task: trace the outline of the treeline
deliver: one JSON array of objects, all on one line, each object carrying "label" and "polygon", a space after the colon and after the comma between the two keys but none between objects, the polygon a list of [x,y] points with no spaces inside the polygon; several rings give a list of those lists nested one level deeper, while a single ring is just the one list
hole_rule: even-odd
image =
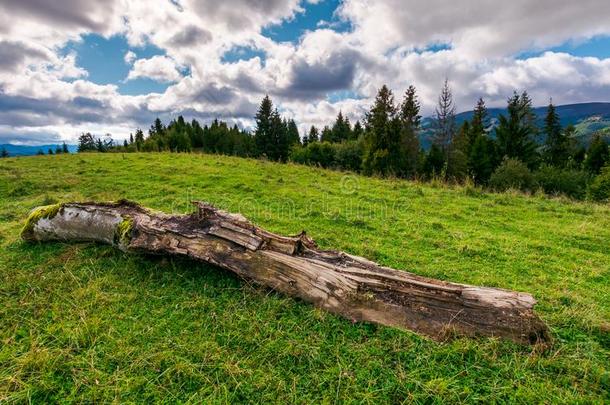
[{"label": "treeline", "polygon": [[445,80],[433,118],[432,143],[425,151],[419,140],[422,129],[421,105],[415,88],[411,85],[398,103],[393,93],[386,85],[379,90],[373,104],[362,120],[353,124],[340,112],[332,125],[319,129],[313,126],[301,138],[295,120],[282,118],[268,96],[263,99],[255,116],[256,126],[253,134],[218,120],[202,127],[196,119],[186,123],[181,115],[166,126],[157,118],[146,135],[139,128],[121,145],[115,145],[110,136],[100,139],[84,133],[79,139],[79,151],[156,151],[189,152],[195,150],[211,153],[262,158],[282,162],[291,161],[296,163],[357,172],[372,175],[424,180],[437,179],[458,183],[471,182],[479,186],[497,190],[517,189],[532,192],[541,189],[548,194],[563,194],[576,198],[610,199],[610,154],[607,143],[600,134],[596,134],[588,148],[576,143],[574,126],[562,127],[554,105],[549,103],[543,126],[539,127],[528,92],[515,93],[507,100],[507,115],[500,115],[498,125],[492,125],[484,100],[478,99],[471,119],[458,126],[456,120],[456,109],[449,83]]}]

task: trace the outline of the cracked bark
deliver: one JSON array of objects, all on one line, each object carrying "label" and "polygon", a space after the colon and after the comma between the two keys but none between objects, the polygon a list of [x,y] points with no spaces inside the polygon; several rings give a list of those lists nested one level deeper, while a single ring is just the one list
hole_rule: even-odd
[{"label": "cracked bark", "polygon": [[413,331],[440,341],[452,336],[494,336],[528,344],[549,341],[550,337],[547,327],[532,310],[536,302],[530,294],[494,288],[480,287],[436,280],[381,266],[368,260],[342,252],[320,250],[305,233],[292,237],[276,235],[254,225],[239,214],[230,214],[205,203],[195,202],[197,213],[175,216],[149,210],[127,200],[115,203],[65,203],[50,217],[42,216],[25,228],[22,237],[29,241],[95,241],[114,245],[127,252],[185,256],[229,270],[244,278],[305,301],[354,321],[366,321]]}]

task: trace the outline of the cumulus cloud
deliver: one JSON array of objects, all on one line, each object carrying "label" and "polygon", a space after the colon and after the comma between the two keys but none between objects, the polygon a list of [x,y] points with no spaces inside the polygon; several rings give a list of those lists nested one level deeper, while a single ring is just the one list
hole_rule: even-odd
[{"label": "cumulus cloud", "polygon": [[386,0],[373,2],[366,0],[345,0],[338,12],[342,17],[351,21],[355,27],[355,34],[368,49],[383,52],[395,47],[418,48],[438,42],[453,44],[456,50],[477,57],[493,57],[511,54],[530,47],[540,48],[559,44],[572,38],[589,38],[595,35],[610,33],[610,2],[603,0],[584,0],[577,2],[566,0],[515,0],[508,2],[477,0],[448,2],[444,0]]},{"label": "cumulus cloud", "polygon": [[139,59],[134,62],[131,70],[128,75],[127,80],[131,80],[139,78],[148,78],[160,82],[177,82],[182,76],[178,70],[174,61],[166,56],[157,55],[147,59]]},{"label": "cumulus cloud", "polygon": [[[217,117],[248,127],[262,96],[270,94],[283,113],[297,120],[302,131],[311,125],[329,125],[340,110],[353,121],[362,117],[382,83],[391,86],[398,100],[410,83],[416,85],[426,113],[432,113],[444,77],[449,77],[459,110],[470,109],[478,97],[485,97],[490,106],[502,106],[513,90],[528,90],[537,104],[546,103],[551,95],[556,103],[607,101],[610,90],[610,59],[577,57],[566,53],[548,52],[521,60],[514,56],[523,51],[541,50],[571,40],[581,40],[597,35],[610,35],[610,2],[603,0],[581,0],[578,4],[565,0],[516,0],[509,3],[475,0],[450,3],[443,0],[344,0],[335,15],[352,28],[338,33],[336,26],[322,22],[293,43],[278,43],[262,35],[263,29],[293,19],[318,0],[186,0],[157,2],[154,8],[145,0],[76,1],[6,0],[0,3],[0,138],[19,133],[22,139],[39,136],[43,139],[74,138],[84,130],[124,137],[136,126],[146,127],[157,116],[168,119],[178,114],[206,121]],[[132,67],[125,80],[147,78],[170,85],[164,92],[133,96],[121,94],[118,86],[92,83],[74,55],[60,50],[69,41],[79,41],[89,32],[105,36],[124,35],[133,49],[145,45],[157,46],[165,54],[139,60],[133,50],[126,51],[123,61]],[[222,57],[229,50],[239,48],[257,51],[249,60],[224,61]],[[330,102],[329,94],[343,92],[356,97]],[[439,43],[447,46],[441,51],[426,50]]]},{"label": "cumulus cloud", "polygon": [[16,41],[0,41],[0,72],[15,72],[24,67],[24,64],[29,61],[30,62],[34,60],[47,60],[52,58],[52,54],[44,48],[36,47],[32,47],[24,43]]},{"label": "cumulus cloud", "polygon": [[131,50],[125,53],[124,59],[125,63],[130,64],[131,64],[137,59],[137,55],[132,51]]}]

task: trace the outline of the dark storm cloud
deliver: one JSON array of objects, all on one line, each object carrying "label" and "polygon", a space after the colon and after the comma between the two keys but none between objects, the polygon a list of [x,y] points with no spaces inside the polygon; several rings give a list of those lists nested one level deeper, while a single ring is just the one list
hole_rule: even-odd
[{"label": "dark storm cloud", "polygon": [[72,101],[72,103],[75,107],[84,108],[96,108],[100,109],[104,107],[104,103],[102,101],[90,98],[80,96],[76,96]]},{"label": "dark storm cloud", "polygon": [[[12,125],[17,126],[25,126],[37,116],[43,116],[47,117],[47,124],[50,118],[60,117],[72,122],[78,123],[87,122],[97,123],[106,121],[108,118],[103,110],[104,104],[98,100],[82,97],[77,97],[69,102],[59,102],[55,99],[47,98],[38,99],[29,97],[8,95],[0,92],[0,111],[5,113],[10,112],[18,112],[22,114],[15,114]],[[19,122],[19,117],[22,117],[23,122]]]},{"label": "dark storm cloud", "polygon": [[99,1],[65,0],[58,1],[40,0],[3,0],[0,4],[0,11],[4,10],[7,15],[33,18],[47,22],[51,22],[60,26],[80,27],[99,32],[104,32],[109,23],[107,18],[103,18],[109,15],[108,11],[113,9],[115,5],[115,1]]},{"label": "dark storm cloud", "polygon": [[170,44],[177,47],[188,47],[200,45],[208,43],[213,39],[212,34],[208,31],[204,29],[191,25],[187,26],[187,27],[170,38]]},{"label": "dark storm cloud", "polygon": [[282,94],[288,97],[304,99],[310,99],[319,98],[329,92],[340,90],[348,89],[352,86],[356,73],[356,67],[360,60],[359,53],[352,51],[345,51],[332,54],[329,58],[322,62],[310,63],[304,60],[297,61],[292,67],[291,84],[281,91]]},{"label": "dark storm cloud", "polygon": [[39,59],[44,59],[48,57],[46,53],[36,49],[27,46],[27,45],[20,42],[6,41],[0,41],[0,72],[13,72],[25,62],[26,58]]},{"label": "dark storm cloud", "polygon": [[226,86],[220,86],[220,87],[215,84],[206,84],[205,86],[195,91],[192,97],[192,101],[205,103],[215,105],[226,105],[232,102],[236,95],[234,90]]}]

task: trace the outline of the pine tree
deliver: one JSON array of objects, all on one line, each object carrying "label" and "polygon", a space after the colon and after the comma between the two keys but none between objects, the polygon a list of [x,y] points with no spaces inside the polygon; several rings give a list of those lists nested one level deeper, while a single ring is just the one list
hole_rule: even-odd
[{"label": "pine tree", "polygon": [[353,130],[351,132],[351,140],[356,140],[360,139],[363,135],[364,131],[361,124],[359,120],[354,124]]},{"label": "pine tree", "polygon": [[[472,146],[478,138],[478,137],[487,135],[487,130],[486,130],[489,125],[488,118],[488,112],[484,101],[481,97],[479,99],[473,113],[473,116],[470,125],[470,130],[468,136],[468,148],[472,147]],[[465,152],[470,153],[470,148]]]},{"label": "pine tree", "polygon": [[526,99],[525,100],[515,92],[513,96],[508,100],[508,117],[501,115],[499,118],[499,124],[496,130],[496,137],[498,145],[498,151],[501,158],[507,157],[519,160],[529,166],[530,168],[535,166],[537,162],[536,142],[533,140],[536,132],[533,126],[531,117],[533,114],[531,103],[525,92]]},{"label": "pine tree", "polygon": [[69,153],[69,150],[67,144],[64,142],[63,141],[62,148],[62,152],[65,153]]},{"label": "pine tree", "polygon": [[260,156],[264,155],[273,160],[272,155],[275,156],[275,149],[273,146],[272,124],[273,108],[273,103],[267,94],[262,101],[255,117],[256,127],[254,137],[257,153]]},{"label": "pine tree", "polygon": [[340,111],[333,126],[331,134],[331,138],[326,141],[333,142],[342,142],[347,140],[351,138],[351,127],[348,118],[343,116],[342,111]]},{"label": "pine tree", "polygon": [[539,132],[539,129],[537,125],[537,118],[533,108],[533,104],[531,99],[527,91],[523,91],[519,99],[518,108],[520,112],[520,116],[521,124],[529,130],[533,139],[537,139],[536,138]]},{"label": "pine tree", "polygon": [[378,173],[382,175],[395,174],[400,171],[400,121],[397,115],[397,111],[394,101],[394,97],[391,90],[384,84],[378,92],[371,110],[365,115],[367,131],[365,142],[366,142],[365,153],[363,161],[363,169],[366,174]]},{"label": "pine tree", "polygon": [[417,171],[419,158],[420,147],[418,133],[421,124],[420,105],[414,86],[410,86],[407,90],[399,111],[400,129],[400,174],[405,177],[414,177]]},{"label": "pine tree", "polygon": [[144,142],[144,135],[143,131],[139,128],[137,128],[135,132],[135,140],[136,144],[140,144]]},{"label": "pine tree", "polygon": [[455,107],[451,90],[449,86],[448,79],[445,79],[444,85],[438,100],[438,105],[435,111],[435,129],[433,141],[440,149],[444,154],[446,163],[449,159],[450,151],[453,140],[456,134]]},{"label": "pine tree", "polygon": [[495,142],[485,135],[476,138],[471,147],[468,160],[468,170],[475,183],[480,185],[487,184],[496,166],[495,147]]},{"label": "pine tree", "polygon": [[320,142],[331,142],[332,136],[332,130],[328,126],[324,126],[320,135]]},{"label": "pine tree", "polygon": [[[165,131],[165,127],[163,125],[161,120],[157,117],[149,130],[149,136],[163,136]],[[136,141],[137,143],[137,139],[136,137]]]},{"label": "pine tree", "polygon": [[599,174],[601,170],[610,160],[610,151],[607,143],[600,133],[596,133],[593,138],[585,156],[584,165],[585,169],[594,174]]},{"label": "pine tree", "polygon": [[424,174],[427,178],[431,178],[436,176],[440,176],[443,172],[445,165],[445,156],[443,152],[437,144],[433,143],[425,158],[423,170]]},{"label": "pine tree", "polygon": [[192,119],[191,126],[192,130],[190,133],[190,138],[191,144],[193,148],[201,148],[203,147],[203,143],[204,133],[203,129],[199,123],[196,119]]},{"label": "pine tree", "polygon": [[287,130],[287,134],[289,146],[291,146],[296,144],[297,145],[301,143],[301,141],[299,133],[298,128],[293,118],[288,121]]},{"label": "pine tree", "polygon": [[569,146],[566,134],[562,129],[559,116],[551,100],[547,109],[547,113],[545,120],[544,132],[546,137],[544,152],[544,159],[549,164],[558,167],[565,167],[569,157]]},{"label": "pine tree", "polygon": [[421,106],[418,98],[416,92],[416,88],[412,85],[410,85],[407,90],[402,104],[400,108],[400,113],[403,124],[415,130],[419,129],[421,122],[421,117],[420,112]]},{"label": "pine tree", "polygon": [[95,139],[91,133],[87,132],[88,133],[82,133],[79,137],[78,142],[78,152],[83,152],[92,151],[96,150],[96,143]]},{"label": "pine tree", "polygon": [[127,148],[129,145],[128,141],[126,138],[123,143],[124,148]]},{"label": "pine tree", "polygon": [[318,129],[314,126],[312,125],[309,132],[308,138],[308,142],[310,143],[319,142],[319,133]]},{"label": "pine tree", "polygon": [[0,150],[0,158],[4,158],[9,157],[9,154],[5,147],[2,147]]},{"label": "pine tree", "polygon": [[487,133],[487,128],[489,127],[488,112],[484,100],[480,97],[475,107],[466,135],[466,139],[462,148],[467,157],[467,163],[468,172],[476,184],[482,185],[487,183],[496,166],[495,145],[494,140],[490,139]]},{"label": "pine tree", "polygon": [[285,162],[288,156],[290,147],[287,132],[288,130],[286,121],[282,119],[276,107],[271,117],[271,126],[272,142],[268,157],[272,160]]}]

